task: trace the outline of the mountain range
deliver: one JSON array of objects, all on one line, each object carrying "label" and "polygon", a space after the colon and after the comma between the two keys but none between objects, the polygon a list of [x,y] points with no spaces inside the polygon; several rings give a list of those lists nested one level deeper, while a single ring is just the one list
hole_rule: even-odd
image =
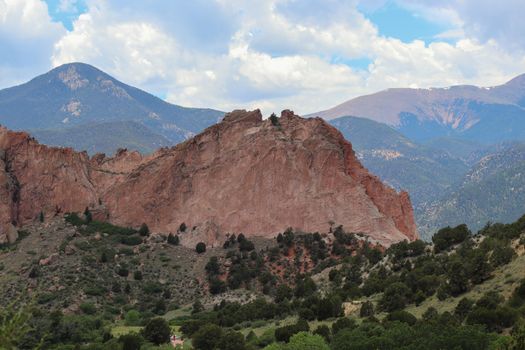
[{"label": "mountain range", "polygon": [[391,89],[352,99],[330,109],[309,115],[323,117],[343,132],[346,138],[351,140],[363,164],[387,183],[397,189],[407,189],[414,204],[417,224],[422,237],[428,240],[439,227],[466,223],[474,230],[481,229],[489,217],[490,221],[512,222],[525,211],[521,190],[525,184],[519,159],[525,149],[520,143],[525,141],[525,75],[520,75],[505,84],[493,87],[457,86],[446,88],[418,89]]},{"label": "mountain range", "polygon": [[[203,108],[187,108],[168,103],[150,94],[121,82],[92,66],[82,63],[73,63],[60,66],[21,85],[0,90],[0,124],[14,130],[26,130],[54,145],[70,146],[78,150],[88,149],[91,153],[104,152],[113,153],[117,148],[129,146],[144,152],[151,152],[160,146],[177,143],[185,140],[220,120],[225,113],[216,110]],[[72,137],[82,130],[90,129],[102,143],[86,140],[86,134],[82,137]],[[119,127],[108,123],[119,122]]]},{"label": "mountain range", "polygon": [[416,209],[422,204],[432,200],[450,186],[454,179],[459,178],[469,169],[465,161],[442,150],[419,144],[409,139],[388,125],[368,119],[355,117],[340,117],[329,122],[341,131],[347,140],[351,140],[359,158],[367,168],[397,190],[406,189],[410,194]]},{"label": "mountain range", "polygon": [[[525,211],[520,194],[525,182],[521,175],[521,163],[516,161],[525,150],[520,143],[525,141],[525,75],[521,75],[500,86],[486,88],[471,86],[425,89],[391,89],[353,99],[331,109],[310,115],[320,115],[341,131],[345,138],[351,142],[358,158],[371,172],[398,191],[407,190],[414,206],[416,221],[422,238],[429,239],[438,227],[466,222],[474,230],[481,229],[486,220],[510,222]],[[100,153],[113,154],[120,148],[138,151],[145,155],[163,147],[170,147],[190,138],[222,119],[224,112],[203,108],[186,108],[171,104],[143,91],[125,84],[92,66],[81,63],[71,63],[56,68],[24,84],[0,91],[0,123],[11,129],[27,131],[45,145],[70,147],[78,151],[86,150],[90,154]]]},{"label": "mountain range", "polygon": [[497,222],[513,222],[523,215],[525,208],[525,143],[513,143],[499,146],[494,152],[483,157],[462,177],[461,181],[454,184],[434,200],[426,203],[418,209],[419,226],[425,232],[433,232],[443,225],[455,226],[467,221],[472,229],[481,229],[488,221]]},{"label": "mountain range", "polygon": [[427,142],[437,138],[450,137],[486,144],[518,139],[525,139],[525,128],[522,127],[525,116],[525,74],[517,77],[502,85],[493,87],[479,87],[466,85],[443,88],[420,89],[400,88],[384,90],[374,94],[358,97],[345,102],[327,110],[311,114],[329,120],[344,116],[354,116],[367,118],[390,125],[412,140],[420,142]]}]

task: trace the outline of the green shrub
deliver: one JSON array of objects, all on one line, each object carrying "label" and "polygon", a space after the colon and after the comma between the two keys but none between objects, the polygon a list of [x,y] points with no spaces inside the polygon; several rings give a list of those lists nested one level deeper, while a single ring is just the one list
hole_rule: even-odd
[{"label": "green shrub", "polygon": [[157,345],[168,343],[170,340],[171,330],[166,320],[159,318],[154,318],[149,321],[146,325],[142,332],[145,339]]},{"label": "green shrub", "polygon": [[129,271],[128,269],[124,267],[121,267],[117,269],[117,273],[119,276],[126,277],[129,275]]},{"label": "green shrub", "polygon": [[360,312],[360,317],[370,317],[374,315],[374,306],[372,302],[370,301],[366,301],[361,305]]},{"label": "green shrub", "polygon": [[32,267],[29,273],[29,278],[36,278],[40,277],[41,274],[40,267],[36,265]]},{"label": "green shrub", "polygon": [[453,245],[461,243],[471,235],[471,232],[465,224],[461,224],[453,228],[449,227],[450,226],[440,229],[432,238],[434,245],[434,252],[438,253],[446,249],[447,249]]},{"label": "green shrub", "polygon": [[144,340],[140,335],[132,333],[124,335],[123,335],[119,337],[118,342],[122,344],[122,350],[140,350],[141,347],[144,341]]},{"label": "green shrub", "polygon": [[74,246],[78,248],[78,249],[83,251],[87,251],[91,249],[91,245],[86,241],[78,241],[74,243]]},{"label": "green shrub", "polygon": [[86,207],[84,213],[85,220],[86,224],[88,224],[92,222],[92,214],[89,209],[89,208]]},{"label": "green shrub", "polygon": [[179,245],[180,240],[178,235],[174,235],[170,233],[168,236],[167,241],[169,244],[174,245]]},{"label": "green shrub", "polygon": [[84,288],[85,295],[86,294],[92,296],[101,296],[107,293],[108,292],[106,288],[102,286],[96,285],[90,285]]},{"label": "green shrub", "polygon": [[144,284],[142,287],[143,291],[148,294],[157,294],[162,293],[163,289],[162,290],[162,285],[159,283],[150,281],[145,283]]},{"label": "green shrub", "polygon": [[335,335],[340,331],[344,329],[353,329],[357,327],[357,326],[356,322],[352,319],[345,317],[336,320],[332,325],[332,334]]},{"label": "green shrub", "polygon": [[279,119],[276,115],[275,113],[272,113],[269,118],[270,121],[273,126],[278,126],[280,125],[279,120]]},{"label": "green shrub", "polygon": [[122,236],[120,241],[123,244],[131,246],[135,246],[140,244],[144,242],[143,241],[141,237],[132,235],[133,236]]},{"label": "green shrub", "polygon": [[319,325],[314,331],[313,333],[321,336],[328,342],[329,342],[331,337],[331,333],[330,328],[326,325]]},{"label": "green shrub", "polygon": [[206,246],[204,242],[199,242],[196,246],[196,252],[200,254],[205,252],[206,250]]},{"label": "green shrub", "polygon": [[476,324],[484,325],[489,331],[494,332],[500,332],[504,329],[513,326],[516,321],[518,317],[517,311],[513,309],[506,307],[498,307],[495,309],[488,309],[484,307],[475,307],[470,313],[467,318],[466,322],[473,325]]},{"label": "green shrub", "polygon": [[515,250],[508,246],[498,245],[494,248],[494,249],[490,259],[491,262],[494,267],[505,265],[511,262],[515,254]]},{"label": "green shrub", "polygon": [[88,315],[93,315],[95,314],[97,310],[94,304],[86,302],[81,304],[80,305],[79,307],[82,312]]},{"label": "green shrub", "polygon": [[141,236],[148,236],[150,233],[150,231],[148,227],[144,222],[139,229],[139,231],[138,231]]},{"label": "green shrub", "polygon": [[66,222],[67,222],[75,226],[80,226],[86,223],[84,221],[79,217],[77,213],[66,213],[64,217]]},{"label": "green shrub", "polygon": [[136,270],[133,275],[134,279],[138,281],[142,280],[143,276],[142,277],[142,272],[140,270]]},{"label": "green shrub", "polygon": [[220,341],[223,336],[223,332],[222,328],[214,324],[206,324],[201,327],[198,331],[193,334],[192,339],[192,344],[195,350],[200,350],[217,349]]},{"label": "green shrub", "polygon": [[56,298],[56,295],[52,293],[42,293],[38,295],[37,300],[38,304],[46,304]]},{"label": "green shrub", "polygon": [[410,293],[410,289],[403,282],[397,282],[392,284],[386,288],[380,301],[379,302],[381,309],[390,312],[403,309],[407,304]]},{"label": "green shrub", "polygon": [[389,321],[397,321],[406,323],[410,325],[414,325],[417,321],[417,319],[415,316],[408,312],[403,310],[398,310],[400,311],[395,311],[389,314],[388,314],[386,319]]},{"label": "green shrub", "polygon": [[121,255],[123,255],[130,256],[134,254],[133,250],[130,248],[121,248],[118,253]]}]

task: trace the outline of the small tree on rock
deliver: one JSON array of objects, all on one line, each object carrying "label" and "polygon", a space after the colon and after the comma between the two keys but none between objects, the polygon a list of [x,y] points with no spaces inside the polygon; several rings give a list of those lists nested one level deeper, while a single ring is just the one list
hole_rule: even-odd
[{"label": "small tree on rock", "polygon": [[140,226],[139,233],[142,236],[148,236],[150,233],[149,229],[147,225],[147,224],[144,223]]},{"label": "small tree on rock", "polygon": [[88,223],[92,222],[92,214],[89,209],[90,208],[86,207],[84,213],[84,215],[86,223]]},{"label": "small tree on rock", "polygon": [[275,113],[272,113],[269,118],[269,119],[271,122],[273,126],[279,126],[280,124],[279,125],[279,120]]}]

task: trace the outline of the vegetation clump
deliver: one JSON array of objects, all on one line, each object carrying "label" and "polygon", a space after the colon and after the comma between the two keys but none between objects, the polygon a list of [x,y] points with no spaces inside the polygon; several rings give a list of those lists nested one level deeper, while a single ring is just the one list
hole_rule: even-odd
[{"label": "vegetation clump", "polygon": [[201,254],[205,252],[206,250],[206,244],[204,242],[200,242],[198,243],[197,244],[195,250],[198,254]]}]

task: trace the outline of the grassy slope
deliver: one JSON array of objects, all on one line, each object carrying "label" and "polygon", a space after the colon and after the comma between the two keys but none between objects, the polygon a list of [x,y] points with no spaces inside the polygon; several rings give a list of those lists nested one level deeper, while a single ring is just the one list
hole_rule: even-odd
[{"label": "grassy slope", "polygon": [[441,313],[447,311],[452,312],[460,300],[465,297],[474,300],[478,299],[487,292],[492,291],[500,292],[507,300],[514,290],[519,285],[519,281],[525,278],[525,255],[521,255],[516,258],[509,264],[498,268],[493,273],[493,277],[481,284],[475,286],[469,291],[456,298],[451,298],[441,301],[437,299],[436,294],[426,300],[419,306],[411,305],[405,310],[419,318],[430,307],[434,307]]}]

